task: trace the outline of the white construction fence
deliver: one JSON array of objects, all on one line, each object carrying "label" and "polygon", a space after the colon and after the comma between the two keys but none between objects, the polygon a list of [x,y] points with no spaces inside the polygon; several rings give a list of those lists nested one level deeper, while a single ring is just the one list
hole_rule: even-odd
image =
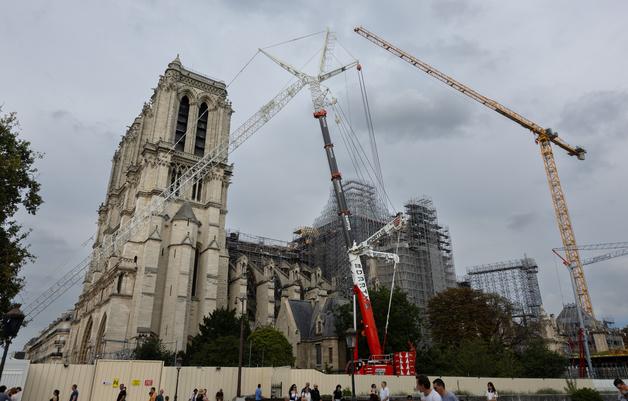
[{"label": "white construction fence", "polygon": [[[237,367],[182,367],[179,372],[178,392],[176,388],[178,370],[174,367],[165,367],[161,361],[119,361],[99,360],[93,365],[30,364],[26,361],[10,363],[6,374],[0,379],[0,383],[10,386],[21,385],[24,390],[21,401],[45,401],[51,399],[53,390],[58,389],[61,394],[60,400],[69,399],[72,384],[77,384],[79,392],[79,401],[115,401],[121,383],[127,385],[127,401],[147,401],[150,388],[164,389],[170,400],[174,401],[175,391],[180,401],[188,401],[194,388],[208,390],[208,398],[212,400],[219,389],[223,390],[225,400],[231,400],[236,396],[237,380]],[[289,367],[243,368],[242,381],[242,394],[247,395],[254,394],[255,388],[261,383],[264,398],[285,396],[292,383],[301,388],[307,382],[318,385],[322,394],[331,394],[336,385],[340,384],[344,388],[351,388],[351,376],[342,374],[326,374],[310,369],[293,369]],[[562,392],[566,386],[565,379],[486,378],[471,377],[442,377],[449,390],[475,395],[484,395],[487,381],[492,381],[501,393],[534,394],[540,390],[550,389]],[[380,376],[356,376],[356,392],[360,395],[367,394],[370,385],[386,380],[393,395],[416,394],[414,377]],[[595,388],[601,391],[615,391],[611,380],[599,380],[579,379],[576,386]],[[432,380],[438,376],[429,376]]]}]

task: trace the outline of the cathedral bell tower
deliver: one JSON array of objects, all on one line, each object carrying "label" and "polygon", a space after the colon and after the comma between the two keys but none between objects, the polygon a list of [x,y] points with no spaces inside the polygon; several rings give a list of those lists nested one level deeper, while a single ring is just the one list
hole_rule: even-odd
[{"label": "cathedral bell tower", "polygon": [[[233,170],[225,158],[205,172],[201,178],[176,194],[176,199],[168,202],[164,213],[152,217],[106,260],[93,260],[85,279],[83,290],[75,307],[70,342],[71,363],[88,363],[97,358],[114,358],[132,348],[146,336],[158,336],[169,350],[185,350],[189,338],[195,335],[203,318],[217,308],[227,304],[228,255],[225,246],[225,224],[227,192]],[[139,211],[179,179],[183,173],[220,144],[228,143],[232,110],[224,83],[184,68],[178,55],[167,67],[151,97],[124,136],[114,154],[106,198],[98,211],[98,226],[95,247],[115,237]]]}]

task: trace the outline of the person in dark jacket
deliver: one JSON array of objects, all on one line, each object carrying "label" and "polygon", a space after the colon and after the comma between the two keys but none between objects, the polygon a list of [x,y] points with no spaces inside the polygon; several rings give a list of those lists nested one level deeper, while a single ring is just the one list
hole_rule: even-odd
[{"label": "person in dark jacket", "polygon": [[317,384],[315,384],[314,383],[313,388],[310,393],[311,393],[311,401],[320,401],[321,399],[320,393]]}]

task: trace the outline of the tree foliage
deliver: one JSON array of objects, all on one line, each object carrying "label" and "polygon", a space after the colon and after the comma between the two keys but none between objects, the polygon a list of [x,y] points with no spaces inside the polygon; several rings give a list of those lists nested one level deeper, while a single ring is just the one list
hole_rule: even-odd
[{"label": "tree foliage", "polygon": [[438,346],[459,346],[463,341],[480,339],[488,344],[503,344],[510,346],[515,336],[515,330],[512,318],[512,306],[507,300],[495,294],[489,294],[469,288],[450,288],[434,296],[428,303],[428,318],[432,339]]},{"label": "tree foliage", "polygon": [[506,299],[494,294],[485,294],[479,291],[467,288],[454,288],[445,291],[433,297],[428,304],[428,317],[433,343],[432,348],[420,351],[423,353],[417,357],[420,372],[459,376],[526,377],[559,377],[564,374],[567,361],[560,355],[547,349],[546,345],[540,336],[540,322],[530,320],[518,324],[513,322],[511,314],[511,305]]},{"label": "tree foliage", "polygon": [[[230,310],[222,308],[216,310],[204,318],[203,322],[199,327],[199,334],[193,337],[188,345],[184,359],[184,363],[188,365],[201,366],[238,366],[240,328],[240,318],[237,317],[234,309]],[[250,336],[250,328],[248,322],[244,321],[244,338]]]},{"label": "tree foliage", "polygon": [[[405,292],[396,289],[393,294],[388,331],[384,352],[404,351],[409,349],[409,343],[417,344],[421,336],[421,327],[420,309],[409,301]],[[378,289],[371,289],[369,293],[380,340],[383,344],[390,293],[385,287]],[[352,303],[341,306],[334,311],[336,326],[336,333],[340,338],[344,338],[346,330],[353,326]],[[360,356],[367,357],[369,353],[365,337],[361,334],[358,345]],[[358,322],[361,322],[361,315],[358,307]]]},{"label": "tree foliage", "polygon": [[164,361],[166,365],[172,365],[174,361],[174,352],[167,350],[161,341],[157,336],[151,336],[143,341],[140,341],[133,352],[133,359],[140,360],[159,360]]},{"label": "tree foliage", "polygon": [[14,113],[0,116],[0,280],[2,287],[0,294],[0,313],[5,313],[10,308],[11,302],[23,286],[23,280],[19,275],[21,268],[28,262],[34,260],[34,256],[29,252],[28,247],[24,242],[29,235],[15,219],[15,215],[21,206],[28,214],[35,214],[42,201],[40,194],[40,184],[35,180],[36,169],[33,163],[42,156],[31,149],[30,142],[17,138],[20,132],[17,119]]},{"label": "tree foliage", "polygon": [[250,354],[251,366],[282,366],[291,365],[295,362],[292,352],[292,346],[281,332],[270,326],[266,326],[258,328],[252,332],[248,339],[250,346]]},{"label": "tree foliage", "polygon": [[534,340],[528,344],[524,350],[520,353],[520,359],[522,366],[522,377],[539,377],[546,378],[559,377],[563,375],[568,362],[567,358],[555,352],[548,349],[542,340]]}]

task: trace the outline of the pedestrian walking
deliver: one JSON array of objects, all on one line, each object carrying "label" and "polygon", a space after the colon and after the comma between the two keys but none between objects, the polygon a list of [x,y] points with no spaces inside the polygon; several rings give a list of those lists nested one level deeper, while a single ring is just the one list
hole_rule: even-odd
[{"label": "pedestrian walking", "polygon": [[379,397],[377,387],[377,385],[373,383],[372,385],[371,383],[369,394],[369,401],[379,401]]},{"label": "pedestrian walking", "polygon": [[73,384],[71,388],[72,390],[71,395],[69,401],[78,401],[79,392],[76,384]]},{"label": "pedestrian walking", "polygon": [[198,389],[195,388],[192,393],[192,394],[188,400],[189,401],[196,401],[197,396],[198,392]]},{"label": "pedestrian walking", "polygon": [[262,393],[261,384],[258,384],[256,389],[255,392],[255,401],[262,401]]},{"label": "pedestrian walking", "polygon": [[446,389],[445,384],[443,380],[439,378],[438,378],[433,381],[433,387],[436,392],[441,396],[442,401],[459,401],[457,397],[454,393],[447,390]]},{"label": "pedestrian walking", "polygon": [[294,384],[290,387],[289,392],[290,401],[298,401],[299,397],[296,384]]},{"label": "pedestrian walking", "polygon": [[333,397],[334,401],[341,401],[342,397],[342,388],[340,384],[338,384],[333,392]]},{"label": "pedestrian walking", "polygon": [[9,400],[9,398],[6,392],[7,388],[5,385],[1,385],[0,388],[0,401],[5,401]]},{"label": "pedestrian walking", "polygon": [[301,391],[301,396],[302,398],[305,394],[305,393],[307,389],[309,393],[310,387],[310,383],[308,382],[306,382],[305,386]]},{"label": "pedestrian walking", "polygon": [[441,396],[435,391],[431,388],[431,384],[429,378],[424,375],[417,375],[416,378],[417,389],[420,393],[422,401],[442,401]]},{"label": "pedestrian walking", "polygon": [[302,393],[301,400],[302,401],[312,401],[311,396],[311,394],[309,386],[305,388],[304,388]]},{"label": "pedestrian walking", "polygon": [[204,387],[202,394],[202,401],[209,401],[208,397],[207,393],[208,395],[208,390],[205,388]]},{"label": "pedestrian walking", "polygon": [[224,401],[224,394],[222,389],[218,389],[220,390],[216,393],[216,401]]},{"label": "pedestrian walking", "polygon": [[486,397],[487,401],[497,401],[498,397],[498,394],[492,382],[488,382],[487,384],[487,388]]},{"label": "pedestrian walking", "polygon": [[164,389],[160,389],[155,401],[165,401],[164,396]]},{"label": "pedestrian walking", "polygon": [[53,391],[53,395],[50,401],[59,401],[60,390],[56,389]]},{"label": "pedestrian walking", "polygon": [[390,401],[390,394],[388,386],[387,388],[387,383],[386,381],[382,381],[381,384],[381,389],[379,393],[379,401]]},{"label": "pedestrian walking", "polygon": [[118,395],[116,401],[126,401],[127,394],[125,385],[124,384],[120,384],[119,388],[120,390]]},{"label": "pedestrian walking", "polygon": [[156,393],[156,389],[155,387],[151,387],[149,391],[149,401],[156,401],[157,394]]},{"label": "pedestrian walking", "polygon": [[311,397],[312,401],[321,401],[321,397],[319,389],[317,384],[315,384],[314,383],[313,388],[311,391]]},{"label": "pedestrian walking", "polygon": [[617,377],[614,381],[614,386],[618,389],[619,393],[618,396],[618,400],[625,401],[623,400],[628,400],[628,385],[625,384],[624,381]]}]

